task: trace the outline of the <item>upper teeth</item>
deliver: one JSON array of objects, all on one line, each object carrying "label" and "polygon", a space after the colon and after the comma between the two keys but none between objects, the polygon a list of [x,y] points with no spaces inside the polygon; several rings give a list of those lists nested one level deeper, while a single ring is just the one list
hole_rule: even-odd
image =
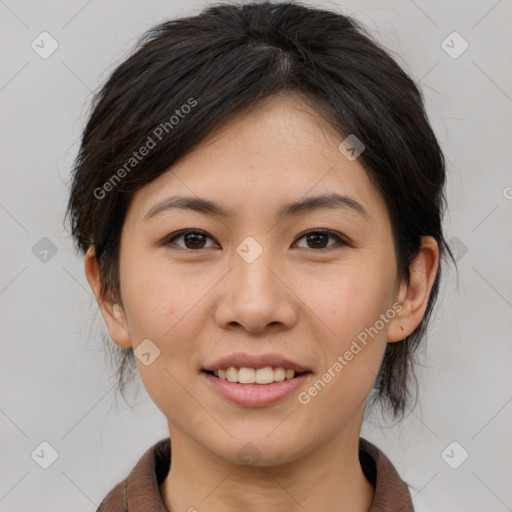
[{"label": "upper teeth", "polygon": [[226,369],[221,369],[214,371],[214,375],[223,380],[226,380],[230,382],[266,384],[278,381],[282,381],[293,378],[295,375],[295,371],[290,369],[268,367],[257,369],[245,367],[238,368],[234,367],[230,367]]}]

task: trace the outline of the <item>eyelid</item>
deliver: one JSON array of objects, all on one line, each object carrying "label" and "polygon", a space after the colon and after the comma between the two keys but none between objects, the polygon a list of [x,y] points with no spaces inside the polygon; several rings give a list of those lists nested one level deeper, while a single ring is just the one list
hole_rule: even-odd
[{"label": "eyelid", "polygon": [[[190,233],[194,233],[203,235],[208,238],[215,241],[218,245],[218,242],[209,234],[205,231],[197,228],[187,228],[172,233],[167,236],[157,244],[164,247],[170,245],[171,245],[173,239],[175,239]],[[187,251],[191,251],[197,252],[202,249],[190,249],[180,246],[176,246],[180,249]],[[211,249],[211,247],[207,247],[206,249]]]},{"label": "eyelid", "polygon": [[[355,244],[346,236],[339,232],[324,228],[312,228],[298,234],[293,244],[310,234],[325,234],[333,238],[338,239],[338,243],[325,248],[315,249],[305,248],[313,252],[319,252],[328,251],[336,247],[341,244],[343,246],[355,247]],[[212,236],[205,231],[197,228],[187,228],[172,233],[164,238],[161,242],[157,242],[159,246],[166,246],[171,245],[172,241],[173,240],[189,233],[195,233],[200,234],[218,243]],[[209,247],[197,249],[189,249],[185,247],[177,246],[178,248],[186,251],[195,252],[206,249],[210,249],[213,247]]]},{"label": "eyelid", "polygon": [[[354,246],[351,240],[346,236],[336,231],[330,229],[324,228],[313,228],[305,231],[301,233],[297,236],[296,240],[300,240],[309,234],[315,234],[319,233],[328,235],[339,240],[342,244],[353,247]],[[309,249],[316,252],[324,250],[328,250],[329,248],[322,249]]]}]

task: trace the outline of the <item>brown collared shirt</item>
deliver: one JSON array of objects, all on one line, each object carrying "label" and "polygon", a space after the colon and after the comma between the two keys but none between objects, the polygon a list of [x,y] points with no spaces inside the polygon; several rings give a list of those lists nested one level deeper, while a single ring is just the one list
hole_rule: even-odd
[{"label": "brown collared shirt", "polygon": [[[105,498],[100,505],[96,512],[169,512],[164,503],[159,487],[169,472],[171,459],[170,438],[166,438],[156,443],[144,453],[127,478],[115,486]],[[414,512],[411,496],[407,485],[399,476],[396,470],[390,461],[375,445],[360,437],[359,446],[359,459],[365,476],[375,489],[374,499],[369,512]]]}]

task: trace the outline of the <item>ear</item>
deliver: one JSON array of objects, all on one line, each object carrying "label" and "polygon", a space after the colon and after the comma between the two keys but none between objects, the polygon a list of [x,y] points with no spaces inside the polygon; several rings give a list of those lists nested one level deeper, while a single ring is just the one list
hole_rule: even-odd
[{"label": "ear", "polygon": [[84,261],[85,269],[85,273],[90,286],[96,298],[103,317],[108,328],[112,340],[118,345],[123,348],[131,348],[131,343],[128,332],[125,314],[121,306],[108,297],[103,293],[101,281],[101,271],[99,263],[96,257],[94,247],[90,246],[86,253]]},{"label": "ear", "polygon": [[410,282],[408,286],[404,281],[400,285],[396,300],[402,306],[389,325],[387,336],[388,342],[394,342],[401,341],[413,332],[419,324],[423,317],[428,304],[430,293],[436,277],[439,263],[439,251],[437,242],[432,236],[424,236],[421,240],[421,247],[419,252],[410,267]]}]

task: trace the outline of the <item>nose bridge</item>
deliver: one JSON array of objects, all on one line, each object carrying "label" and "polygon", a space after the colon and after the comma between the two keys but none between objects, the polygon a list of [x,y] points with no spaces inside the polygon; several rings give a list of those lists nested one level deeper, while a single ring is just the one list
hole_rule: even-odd
[{"label": "nose bridge", "polygon": [[239,298],[246,294],[252,298],[252,303],[267,301],[273,300],[275,292],[275,277],[268,267],[272,268],[270,249],[264,248],[262,244],[252,236],[248,236],[237,246],[235,255],[233,255],[233,265],[235,273],[235,278],[237,282],[236,290],[236,294]]}]

